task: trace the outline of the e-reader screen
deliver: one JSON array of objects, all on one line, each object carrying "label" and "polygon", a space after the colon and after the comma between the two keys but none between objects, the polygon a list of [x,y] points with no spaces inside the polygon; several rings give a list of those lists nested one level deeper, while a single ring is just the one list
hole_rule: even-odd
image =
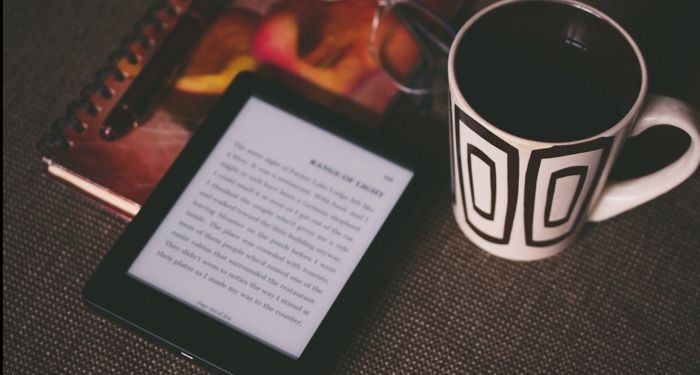
[{"label": "e-reader screen", "polygon": [[184,303],[293,358],[299,358],[340,292],[414,175],[412,171],[253,96],[248,100],[128,270],[128,275]]}]

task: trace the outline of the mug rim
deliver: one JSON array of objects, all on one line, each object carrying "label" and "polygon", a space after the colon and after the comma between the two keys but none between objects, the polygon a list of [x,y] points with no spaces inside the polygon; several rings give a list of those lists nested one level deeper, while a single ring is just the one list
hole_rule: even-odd
[{"label": "mug rim", "polygon": [[[502,138],[510,138],[520,144],[528,144],[545,147],[555,145],[575,144],[615,134],[623,128],[631,123],[639,112],[647,93],[647,86],[648,74],[645,60],[637,44],[625,29],[605,13],[594,7],[576,0],[500,0],[482,9],[469,18],[459,30],[454,39],[450,48],[448,58],[448,82],[453,102],[458,101],[463,110],[471,117]],[[584,138],[565,141],[545,141],[526,138],[513,134],[504,130],[483,118],[468,102],[459,88],[456,81],[454,64],[458,45],[466,32],[481,18],[495,9],[517,3],[525,2],[546,2],[567,5],[588,13],[606,22],[615,28],[625,39],[634,52],[640,67],[641,82],[637,97],[622,119],[600,132]],[[456,95],[452,94],[453,89]]]}]

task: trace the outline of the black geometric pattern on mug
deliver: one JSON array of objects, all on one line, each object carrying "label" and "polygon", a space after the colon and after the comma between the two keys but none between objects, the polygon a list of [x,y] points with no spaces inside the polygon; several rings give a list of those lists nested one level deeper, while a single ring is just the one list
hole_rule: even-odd
[{"label": "black geometric pattern on mug", "polygon": [[[559,146],[533,151],[528,164],[525,180],[524,203],[524,216],[526,243],[531,246],[548,246],[563,240],[575,230],[588,205],[602,173],[609,154],[613,139],[612,137],[603,137],[588,142],[571,145]],[[555,169],[549,164],[560,166],[568,160],[569,166]],[[539,189],[547,189],[544,196]],[[571,157],[580,153],[580,157]],[[541,222],[535,218],[542,218]]]},{"label": "black geometric pattern on mug", "polygon": [[[467,115],[458,106],[453,106],[453,132],[456,138],[457,164],[459,187],[465,219],[470,228],[478,235],[487,241],[499,244],[508,244],[511,235],[517,202],[519,167],[518,150],[501,139]],[[466,139],[463,133],[469,131],[460,127],[460,121],[473,133]],[[481,173],[477,173],[477,163]]]},{"label": "black geometric pattern on mug", "polygon": [[[477,147],[470,143],[467,143],[467,158],[469,181],[469,189],[471,194],[472,208],[480,215],[487,220],[494,220],[495,212],[495,205],[497,197],[496,191],[497,187],[496,182],[496,171],[495,162]],[[486,211],[479,207],[475,194],[474,176],[473,171],[474,167],[472,163],[473,158],[477,158],[483,162],[489,169],[489,175],[488,182],[490,194],[488,198],[489,203]],[[487,182],[481,181],[479,183],[485,183]]]},{"label": "black geometric pattern on mug", "polygon": [[[546,203],[544,216],[545,220],[544,226],[549,228],[559,226],[565,224],[570,219],[579,197],[585,181],[588,170],[588,166],[573,166],[559,170],[551,174],[547,191]],[[573,177],[577,177],[576,188],[572,197],[566,202],[557,202],[557,204],[568,204],[568,208],[565,210],[566,214],[562,217],[558,219],[552,218],[552,209],[554,202],[554,194],[560,180],[567,177]]]}]

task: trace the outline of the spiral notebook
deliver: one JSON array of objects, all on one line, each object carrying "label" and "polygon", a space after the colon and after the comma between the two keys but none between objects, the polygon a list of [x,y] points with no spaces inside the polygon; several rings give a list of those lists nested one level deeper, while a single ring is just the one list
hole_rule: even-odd
[{"label": "spiral notebook", "polygon": [[[284,72],[290,83],[304,81],[330,95],[320,95],[326,101],[337,97],[350,104],[347,108],[370,122],[379,123],[398,92],[390,79],[369,55],[368,36],[377,1],[353,0],[333,2],[282,0],[220,2],[207,0],[166,0],[151,9],[135,26],[135,33],[126,37],[120,49],[113,54],[107,65],[98,71],[94,82],[84,87],[77,100],[68,107],[66,115],[56,120],[38,144],[49,175],[129,217],[135,215],[152,190],[187,142],[194,131],[238,72],[245,70]],[[405,53],[410,64],[415,64],[416,53],[407,46]],[[434,0],[443,9],[456,8],[445,0]],[[121,119],[122,127],[108,126],[114,118]]]}]

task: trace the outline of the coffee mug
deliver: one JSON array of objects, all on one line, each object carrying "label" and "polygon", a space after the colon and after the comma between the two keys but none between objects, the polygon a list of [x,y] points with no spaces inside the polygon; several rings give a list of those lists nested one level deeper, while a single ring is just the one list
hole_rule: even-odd
[{"label": "coffee mug", "polygon": [[[606,14],[586,4],[571,0],[504,0],[484,8],[464,24],[453,41],[448,58],[448,80],[450,95],[450,143],[454,214],[459,227],[474,244],[495,255],[514,260],[536,260],[556,254],[571,244],[587,221],[602,221],[659,196],[682,182],[694,172],[700,163],[699,116],[690,106],[676,99],[647,93],[647,74],[645,62],[637,45],[626,31]],[[606,180],[625,139],[656,125],[672,125],[689,134],[691,144],[681,157],[662,169],[642,177],[606,185]]]}]

